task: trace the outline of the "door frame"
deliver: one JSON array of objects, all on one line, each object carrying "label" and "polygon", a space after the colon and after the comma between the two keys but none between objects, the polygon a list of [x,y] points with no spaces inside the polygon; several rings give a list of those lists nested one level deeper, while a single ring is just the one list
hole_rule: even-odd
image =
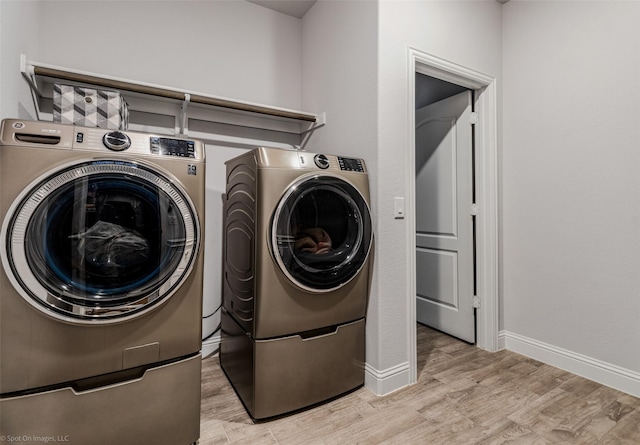
[{"label": "door frame", "polygon": [[497,142],[497,82],[495,78],[409,47],[408,126],[409,153],[407,155],[408,203],[406,211],[407,222],[408,268],[408,286],[409,292],[408,313],[409,363],[410,379],[413,384],[417,379],[416,284],[415,195],[415,74],[420,73],[474,90],[474,109],[480,116],[475,128],[475,140],[476,200],[479,210],[476,220],[476,253],[477,295],[480,300],[480,306],[476,311],[476,343],[479,348],[493,352],[498,351],[499,311],[498,286],[498,249]]}]

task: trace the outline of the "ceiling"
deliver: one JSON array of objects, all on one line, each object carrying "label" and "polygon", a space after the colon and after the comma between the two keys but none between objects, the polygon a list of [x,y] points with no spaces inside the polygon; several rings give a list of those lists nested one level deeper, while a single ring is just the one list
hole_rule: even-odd
[{"label": "ceiling", "polygon": [[[416,109],[420,108],[465,90],[465,88],[454,85],[447,82],[416,73]],[[302,18],[311,7],[315,4],[317,0],[247,0],[247,1],[290,16],[298,18]],[[504,4],[510,0],[495,0],[499,3]]]},{"label": "ceiling", "polygon": [[[317,0],[247,0],[247,1],[284,14],[301,19],[311,7],[315,4]],[[495,0],[503,5],[510,0]]]},{"label": "ceiling", "polygon": [[284,14],[298,18],[302,18],[307,11],[312,7],[316,0],[247,0],[247,1]]}]

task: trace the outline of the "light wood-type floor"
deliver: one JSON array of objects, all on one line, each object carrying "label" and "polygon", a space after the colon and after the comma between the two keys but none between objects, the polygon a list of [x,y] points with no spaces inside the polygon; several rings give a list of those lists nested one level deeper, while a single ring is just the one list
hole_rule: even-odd
[{"label": "light wood-type floor", "polygon": [[299,444],[310,445],[333,444],[345,445],[356,444],[561,444],[640,445],[640,399],[631,396],[509,351],[489,353],[426,327],[418,326],[418,383],[380,398],[364,387],[318,407],[276,420],[253,424],[220,368],[217,355],[203,360],[203,377],[200,445],[225,444]]}]

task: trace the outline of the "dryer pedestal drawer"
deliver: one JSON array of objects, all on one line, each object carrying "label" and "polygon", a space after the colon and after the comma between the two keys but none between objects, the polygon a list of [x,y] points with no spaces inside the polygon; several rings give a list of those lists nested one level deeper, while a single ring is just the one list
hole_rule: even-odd
[{"label": "dryer pedestal drawer", "polygon": [[7,441],[23,443],[41,444],[45,442],[63,442],[69,445],[136,445],[145,444],[168,445],[187,445],[195,442],[199,439],[201,354],[199,354],[190,358],[148,370],[141,378],[81,392],[66,388],[7,398],[0,400],[0,436]]},{"label": "dryer pedestal drawer", "polygon": [[364,385],[365,325],[364,319],[338,326],[334,331],[307,338],[295,335],[266,340],[255,340],[248,336],[229,315],[223,312],[223,336],[227,338],[222,343],[220,358],[222,367],[249,413],[255,419],[263,419],[287,413],[325,401]]}]

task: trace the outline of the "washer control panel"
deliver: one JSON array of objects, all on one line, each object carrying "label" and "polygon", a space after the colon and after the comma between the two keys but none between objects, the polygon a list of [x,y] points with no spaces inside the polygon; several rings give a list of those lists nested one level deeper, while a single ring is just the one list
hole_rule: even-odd
[{"label": "washer control panel", "polygon": [[109,149],[113,151],[122,151],[128,149],[131,145],[131,141],[129,137],[124,133],[119,131],[113,131],[105,134],[102,139],[103,144]]},{"label": "washer control panel", "polygon": [[205,159],[204,144],[200,141],[177,136],[152,134],[135,131],[76,126],[58,123],[37,121],[25,121],[14,119],[3,119],[0,123],[0,132],[4,131],[4,139],[0,142],[6,145],[13,144],[20,146],[46,147],[50,149],[76,150],[103,155],[110,152],[112,156],[120,156],[129,157],[133,155],[146,157],[179,159],[189,163]]},{"label": "washer control panel", "polygon": [[151,153],[156,154],[173,156],[191,158],[195,158],[195,142],[190,140],[178,139],[162,137],[154,137],[156,136],[150,138],[150,149]]}]

